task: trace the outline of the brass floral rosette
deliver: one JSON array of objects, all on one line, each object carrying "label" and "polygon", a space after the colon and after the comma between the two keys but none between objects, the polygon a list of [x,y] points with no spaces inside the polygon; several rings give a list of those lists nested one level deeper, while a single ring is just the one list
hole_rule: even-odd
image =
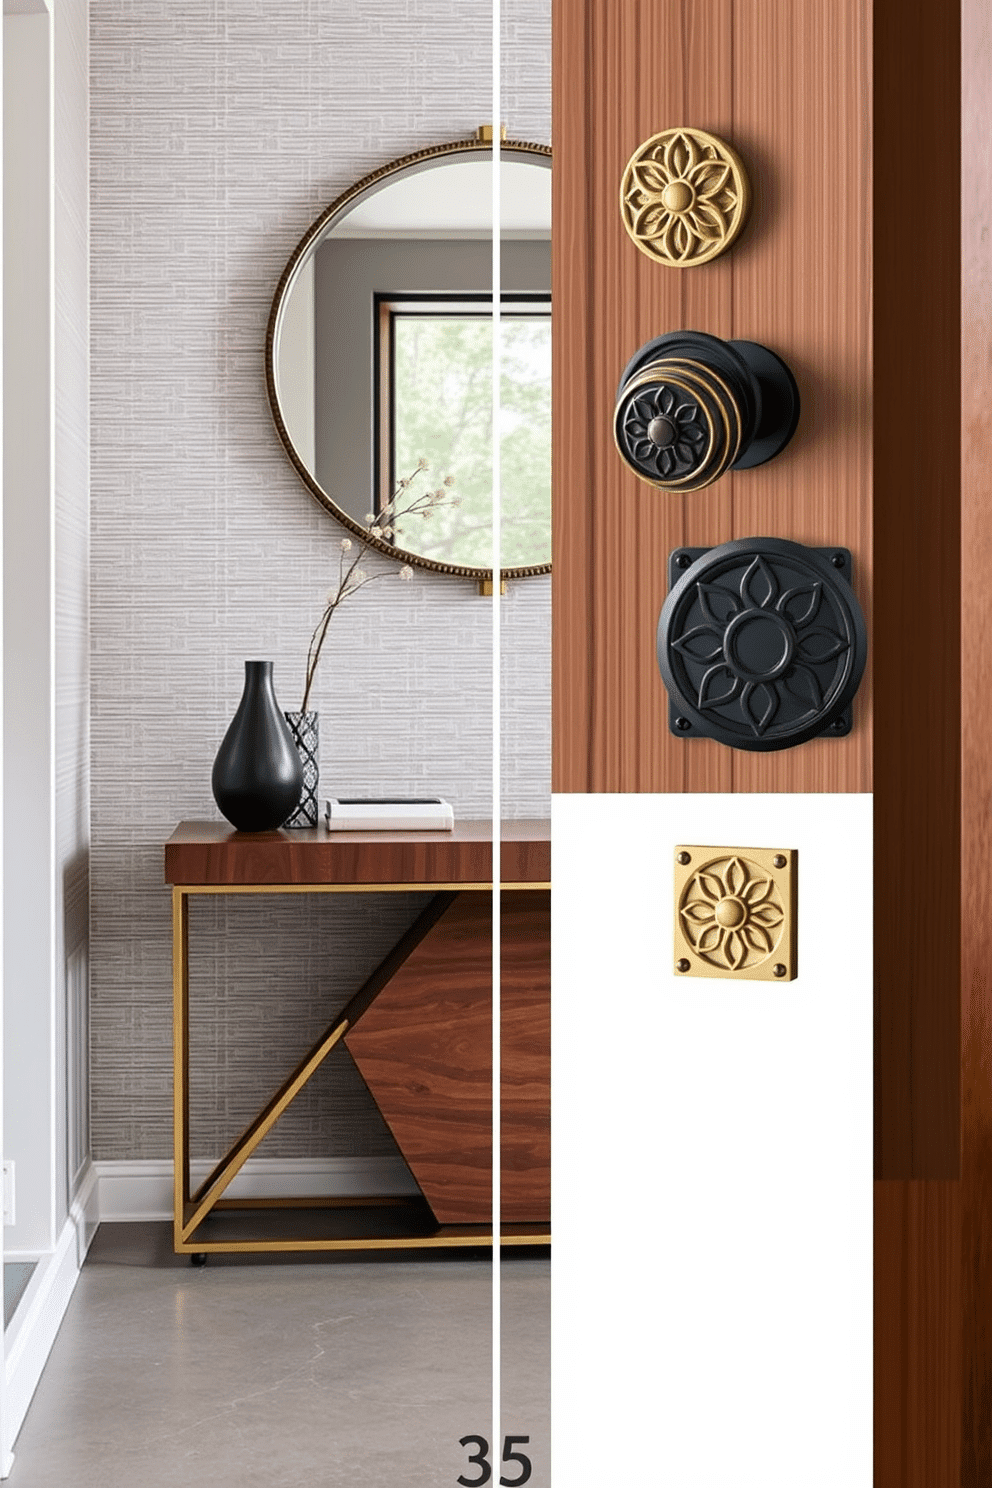
[{"label": "brass floral rosette", "polygon": [[620,190],[620,209],[624,226],[637,247],[654,261],[678,268],[694,267],[712,260],[731,246],[745,224],[750,206],[750,185],[741,159],[727,143],[701,130],[679,127],[652,136],[635,151],[624,170]]}]

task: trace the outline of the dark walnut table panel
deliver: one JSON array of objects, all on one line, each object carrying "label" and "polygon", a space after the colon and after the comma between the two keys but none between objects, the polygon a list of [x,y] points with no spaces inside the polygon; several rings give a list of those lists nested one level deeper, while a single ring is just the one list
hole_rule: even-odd
[{"label": "dark walnut table panel", "polygon": [[[450,832],[362,832],[330,833],[323,827],[255,833],[238,832],[224,822],[196,821],[182,823],[165,845],[165,881],[170,884],[231,886],[373,884],[489,884],[492,880],[492,822],[462,821]],[[546,820],[505,822],[501,834],[501,880],[505,883],[546,883],[550,881],[550,824]]]},{"label": "dark walnut table panel", "polygon": [[[439,1223],[487,1223],[491,1215],[492,1155],[492,900],[487,894],[460,894],[398,970],[344,1040]],[[501,1218],[504,1223],[550,1223],[550,893],[545,890],[514,890],[501,899]]]}]

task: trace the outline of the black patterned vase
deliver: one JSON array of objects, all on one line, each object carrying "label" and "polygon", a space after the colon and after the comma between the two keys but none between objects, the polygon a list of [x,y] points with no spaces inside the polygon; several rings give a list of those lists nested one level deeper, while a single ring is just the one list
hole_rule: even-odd
[{"label": "black patterned vase", "polygon": [[212,790],[219,809],[235,828],[244,831],[262,831],[281,826],[298,805],[303,787],[303,767],[293,736],[274,695],[271,661],[245,661],[244,693],[219,749],[212,771]]},{"label": "black patterned vase", "polygon": [[298,806],[282,825],[288,828],[316,827],[318,820],[318,790],[319,716],[317,711],[302,712],[286,712],[285,716],[300,756],[303,770],[303,788]]}]

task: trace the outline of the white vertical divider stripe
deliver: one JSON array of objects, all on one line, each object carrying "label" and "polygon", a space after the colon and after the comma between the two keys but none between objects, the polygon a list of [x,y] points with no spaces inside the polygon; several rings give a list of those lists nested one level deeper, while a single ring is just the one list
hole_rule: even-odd
[{"label": "white vertical divider stripe", "polygon": [[501,1266],[500,1225],[501,1155],[501,1095],[500,994],[501,953],[500,934],[501,910],[501,580],[501,438],[500,397],[501,349],[501,77],[501,0],[492,0],[492,121],[493,127],[492,336],[492,508],[493,512],[492,657],[492,718],[493,722],[492,815],[493,944],[492,971],[492,1299],[493,1477],[498,1478],[498,1464],[501,1460]]},{"label": "white vertical divider stripe", "polygon": [[[3,792],[0,788],[0,1154],[2,1154],[4,1133],[2,1092],[2,1073],[5,1044],[4,1033],[4,984],[3,971],[4,937],[3,892],[3,843],[4,839]],[[13,1454],[9,1446],[8,1413],[5,1369],[0,1369],[0,1479],[9,1476],[13,1463]],[[3,778],[3,534],[0,521],[0,782]],[[0,20],[0,246],[3,242],[3,151],[2,144],[3,96],[3,41],[5,26]],[[6,1325],[4,1315],[0,1311],[0,1360],[6,1356]],[[4,415],[3,379],[0,375],[0,454],[3,447]],[[0,1278],[3,1271],[4,1249],[4,1227],[0,1223]],[[3,325],[3,272],[0,263],[0,325]],[[4,497],[3,463],[0,457],[0,513]]]}]

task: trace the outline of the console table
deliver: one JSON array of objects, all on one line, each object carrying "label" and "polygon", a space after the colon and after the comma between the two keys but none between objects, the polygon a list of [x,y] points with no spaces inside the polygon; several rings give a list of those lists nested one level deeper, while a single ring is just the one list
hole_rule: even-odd
[{"label": "console table", "polygon": [[[202,1263],[210,1252],[374,1250],[491,1245],[492,921],[493,851],[492,823],[469,820],[449,832],[327,832],[325,828],[244,833],[218,822],[183,822],[165,845],[165,881],[173,888],[175,1251]],[[357,990],[195,1192],[190,1177],[189,1045],[189,903],[193,895],[423,892],[431,891],[431,901],[361,988]],[[550,831],[546,820],[503,823],[500,835],[501,1169],[501,1244],[544,1244],[550,1242]],[[415,1178],[423,1197],[232,1199],[224,1196],[235,1175],[336,1045],[348,1048]]]}]

